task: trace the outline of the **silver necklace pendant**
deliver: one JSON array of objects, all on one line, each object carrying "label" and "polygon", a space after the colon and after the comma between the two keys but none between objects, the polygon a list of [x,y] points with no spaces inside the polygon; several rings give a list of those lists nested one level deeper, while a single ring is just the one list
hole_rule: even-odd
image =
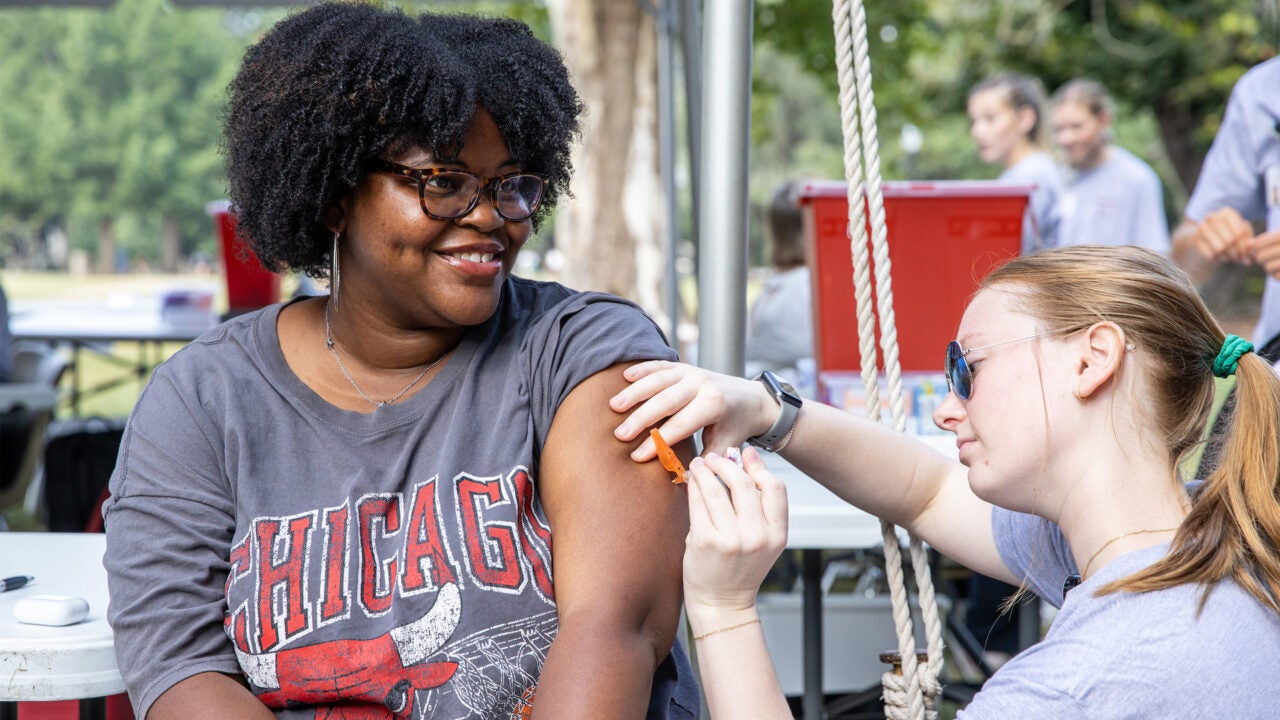
[{"label": "silver necklace pendant", "polygon": [[381,408],[396,402],[403,397],[425,377],[426,373],[441,362],[448,355],[448,351],[427,365],[423,369],[414,379],[392,398],[387,400],[374,400],[367,395],[349,372],[336,348],[331,335],[329,312],[330,304],[327,300],[324,309],[325,335],[326,348],[333,354],[342,373],[361,397],[376,408]]}]

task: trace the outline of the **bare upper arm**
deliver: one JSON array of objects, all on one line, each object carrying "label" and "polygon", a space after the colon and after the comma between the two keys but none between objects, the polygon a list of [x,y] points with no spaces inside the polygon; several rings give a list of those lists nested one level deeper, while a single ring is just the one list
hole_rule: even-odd
[{"label": "bare upper arm", "polygon": [[[628,455],[640,442],[622,443],[611,432],[621,418],[609,408],[608,399],[627,385],[621,374],[628,363],[614,365],[580,383],[559,407],[543,449],[539,477],[539,492],[552,529],[556,599],[562,624],[576,613],[587,612],[611,622],[642,623],[661,632],[668,647],[673,640],[681,602],[681,566],[688,523],[685,488],[671,482],[671,475],[656,461],[636,464]],[[691,455],[687,441],[677,448],[686,459]]]},{"label": "bare upper arm", "polygon": [[275,715],[246,688],[239,679],[218,672],[204,672],[189,677],[175,684],[159,696],[147,712],[145,720],[222,720],[226,718],[236,718],[246,720],[273,720]]}]

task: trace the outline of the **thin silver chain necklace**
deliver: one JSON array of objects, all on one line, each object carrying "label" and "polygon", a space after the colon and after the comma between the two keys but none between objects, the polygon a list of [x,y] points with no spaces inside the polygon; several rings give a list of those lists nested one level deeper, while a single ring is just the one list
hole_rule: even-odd
[{"label": "thin silver chain necklace", "polygon": [[407,385],[391,399],[383,401],[376,401],[369,397],[360,387],[346,367],[340,355],[337,351],[331,335],[329,313],[330,303],[326,301],[324,310],[325,332],[325,340],[327,348],[334,356],[342,373],[361,397],[376,408],[392,404],[399,400],[422,380],[426,373],[440,363],[449,354],[449,350],[432,362],[424,367],[422,371]]}]

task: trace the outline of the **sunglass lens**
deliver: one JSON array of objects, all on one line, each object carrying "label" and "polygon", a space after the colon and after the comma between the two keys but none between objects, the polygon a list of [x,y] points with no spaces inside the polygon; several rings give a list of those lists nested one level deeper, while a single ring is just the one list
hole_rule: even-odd
[{"label": "sunglass lens", "polygon": [[968,400],[971,394],[972,376],[962,350],[958,342],[952,341],[947,346],[944,366],[949,388],[953,392],[962,400]]}]

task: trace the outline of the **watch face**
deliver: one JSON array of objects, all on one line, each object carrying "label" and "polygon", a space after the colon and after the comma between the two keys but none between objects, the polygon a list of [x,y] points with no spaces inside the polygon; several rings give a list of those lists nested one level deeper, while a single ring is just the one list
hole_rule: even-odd
[{"label": "watch face", "polygon": [[780,400],[794,406],[798,407],[802,404],[802,400],[792,385],[785,381],[780,381],[779,385],[783,392]]},{"label": "watch face", "polygon": [[773,373],[768,370],[760,376],[780,403],[785,402],[790,405],[798,407],[801,405],[802,401],[795,389],[789,382]]}]

